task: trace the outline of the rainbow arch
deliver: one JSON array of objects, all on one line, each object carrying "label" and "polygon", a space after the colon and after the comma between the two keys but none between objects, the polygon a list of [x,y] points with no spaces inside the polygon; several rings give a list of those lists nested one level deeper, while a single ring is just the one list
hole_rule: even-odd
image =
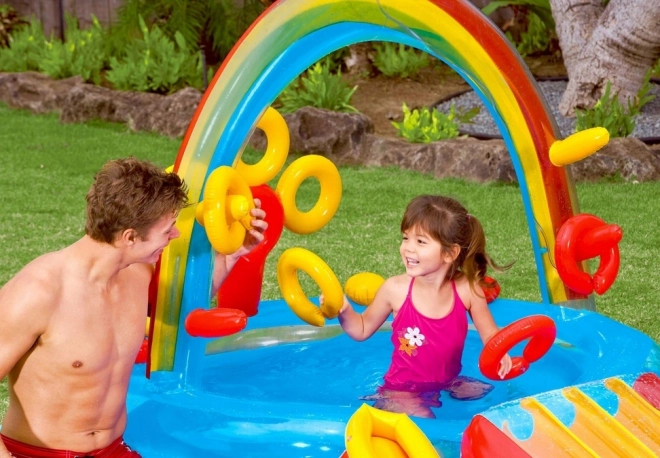
[{"label": "rainbow arch", "polygon": [[[526,66],[501,32],[467,0],[280,0],[261,15],[243,35],[213,79],[197,110],[181,146],[174,169],[188,183],[190,201],[199,202],[207,177],[217,167],[236,163],[251,132],[265,109],[296,76],[325,55],[344,46],[365,41],[392,41],[418,48],[444,61],[460,74],[481,97],[498,125],[511,156],[520,186],[539,277],[542,303],[555,304],[582,298],[564,286],[548,255],[554,248],[556,233],[565,221],[579,211],[572,179],[565,168],[555,166],[549,161],[548,149],[559,136],[558,128]],[[178,224],[182,235],[165,250],[161,259],[155,317],[152,321],[150,371],[194,370],[190,355],[204,354],[201,339],[182,339],[177,332],[188,312],[210,301],[211,249],[203,229],[194,222],[194,206],[181,211]]]}]

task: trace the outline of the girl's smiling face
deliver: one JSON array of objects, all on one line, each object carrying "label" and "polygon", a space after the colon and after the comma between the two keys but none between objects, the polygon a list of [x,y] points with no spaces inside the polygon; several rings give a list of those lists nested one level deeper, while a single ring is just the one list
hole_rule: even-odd
[{"label": "girl's smiling face", "polygon": [[425,275],[439,271],[447,262],[445,258],[449,258],[451,263],[451,258],[444,250],[442,244],[434,239],[427,233],[421,230],[417,227],[413,227],[402,234],[402,242],[400,248],[400,253],[405,267],[408,274],[414,277]]}]

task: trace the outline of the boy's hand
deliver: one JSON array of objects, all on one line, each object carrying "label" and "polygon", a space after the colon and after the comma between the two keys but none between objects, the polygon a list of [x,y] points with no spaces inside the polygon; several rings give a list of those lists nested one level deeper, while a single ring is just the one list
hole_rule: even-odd
[{"label": "boy's hand", "polygon": [[268,226],[268,223],[264,220],[266,216],[265,210],[261,209],[261,200],[254,198],[255,208],[250,211],[252,217],[251,224],[253,228],[247,231],[244,242],[241,248],[232,255],[237,259],[242,256],[249,254],[257,245],[263,241],[264,237],[264,233]]}]

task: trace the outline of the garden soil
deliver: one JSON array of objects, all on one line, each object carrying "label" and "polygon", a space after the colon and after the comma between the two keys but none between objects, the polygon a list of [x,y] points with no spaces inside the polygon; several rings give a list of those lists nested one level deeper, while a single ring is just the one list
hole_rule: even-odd
[{"label": "garden soil", "polygon": [[[447,66],[438,62],[431,66],[421,70],[416,76],[408,78],[396,78],[379,75],[353,80],[352,84],[359,86],[353,96],[351,103],[357,110],[367,116],[372,120],[376,134],[387,137],[396,137],[396,131],[390,122],[402,120],[402,104],[405,102],[409,108],[431,107],[440,101],[447,100],[464,92],[470,90],[470,86],[456,73]],[[543,78],[566,77],[566,71],[561,59],[547,55],[524,59],[535,78]]]}]

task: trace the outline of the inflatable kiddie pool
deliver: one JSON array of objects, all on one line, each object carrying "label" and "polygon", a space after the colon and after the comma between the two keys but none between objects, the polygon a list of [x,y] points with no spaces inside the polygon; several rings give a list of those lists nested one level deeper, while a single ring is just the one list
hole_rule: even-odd
[{"label": "inflatable kiddie pool", "polygon": [[[188,183],[191,202],[212,201],[210,185],[217,169],[241,169],[240,154],[253,128],[266,117],[268,106],[295,77],[326,54],[353,43],[373,40],[403,43],[434,55],[459,72],[481,97],[500,128],[517,173],[542,294],[539,303],[499,298],[490,307],[500,327],[537,313],[554,319],[557,337],[550,350],[521,377],[497,383],[492,391],[477,401],[459,401],[442,392],[441,406],[433,409],[436,419],[413,419],[441,456],[485,456],[497,449],[513,456],[543,455],[549,444],[563,451],[566,436],[593,456],[595,434],[586,434],[584,425],[612,424],[615,417],[625,431],[608,434],[637,451],[641,442],[652,451],[654,436],[644,433],[657,424],[658,347],[648,336],[594,312],[592,290],[603,291],[612,282],[619,264],[616,243],[596,244],[605,231],[592,220],[566,234],[566,224],[580,214],[574,186],[564,165],[594,151],[604,143],[597,133],[560,141],[557,127],[525,65],[500,32],[466,0],[281,0],[267,10],[238,42],[208,88],[183,141],[173,169]],[[219,319],[198,307],[209,303],[212,250],[206,219],[193,206],[181,211],[177,225],[182,234],[163,253],[153,285],[146,365],[136,365],[129,389],[127,441],[145,457],[337,457],[344,452],[346,423],[364,402],[358,398],[374,392],[388,366],[390,347],[386,328],[364,343],[352,342],[333,319],[321,327],[305,325],[283,300],[259,303],[246,313]],[[476,362],[483,345],[472,327],[465,346],[462,375],[483,379]],[[634,399],[649,427],[633,428],[618,417],[626,399]],[[255,275],[240,275],[231,285],[253,296]],[[602,266],[592,277],[582,261],[600,255]],[[186,325],[186,321],[219,324],[213,339],[214,331]],[[609,389],[619,381],[629,388],[625,395]],[[565,274],[558,270],[554,254],[561,252]],[[238,221],[244,202],[239,198],[235,204]],[[522,343],[512,350],[513,355],[522,353]]]}]

